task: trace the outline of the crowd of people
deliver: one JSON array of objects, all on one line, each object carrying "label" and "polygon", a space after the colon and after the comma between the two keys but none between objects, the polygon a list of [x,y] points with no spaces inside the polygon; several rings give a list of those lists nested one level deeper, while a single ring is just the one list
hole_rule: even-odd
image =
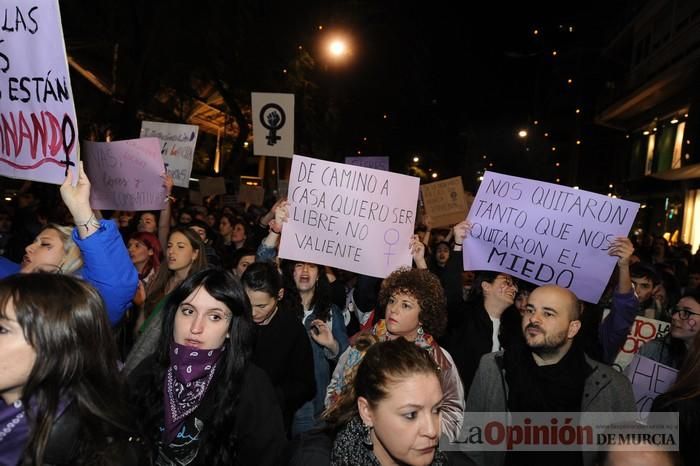
[{"label": "crowd of people", "polygon": [[[670,245],[663,237],[615,238],[608,252],[618,263],[600,303],[582,303],[571,290],[552,285],[536,286],[499,271],[462,271],[462,244],[471,226],[465,221],[446,229],[434,229],[425,214],[407,248],[414,266],[396,270],[383,280],[308,262],[278,259],[277,248],[290,212],[284,198],[265,208],[238,204],[223,207],[215,197],[200,205],[188,205],[186,193],[175,198],[171,178],[163,176],[168,197],[161,212],[99,212],[90,207],[90,182],[82,169],[74,186],[70,174],[56,195],[29,182],[0,214],[0,462],[4,465],[463,465],[541,465],[700,464],[700,456],[692,442],[700,432],[700,261],[687,245]],[[653,403],[653,412],[680,412],[679,452],[618,451],[599,454],[577,451],[462,451],[439,448],[456,440],[471,412],[633,412],[637,409],[629,379],[612,367],[638,315],[671,323],[668,335],[642,345],[638,354],[679,370],[677,381]]]}]

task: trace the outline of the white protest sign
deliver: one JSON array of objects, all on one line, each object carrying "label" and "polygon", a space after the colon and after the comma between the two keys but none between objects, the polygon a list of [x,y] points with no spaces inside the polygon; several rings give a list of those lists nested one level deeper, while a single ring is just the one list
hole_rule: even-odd
[{"label": "white protest sign", "polygon": [[631,382],[637,408],[640,414],[648,414],[656,397],[666,392],[676,380],[678,372],[677,370],[650,359],[636,354],[624,372]]},{"label": "white protest sign", "polygon": [[292,158],[294,153],[294,94],[268,93],[252,92],[252,110],[254,145],[254,154],[258,156],[262,155]]},{"label": "white protest sign", "polygon": [[198,126],[192,125],[146,121],[142,121],[140,138],[153,137],[160,139],[161,147],[161,155],[168,173],[172,176],[174,185],[180,187],[188,188],[189,184],[194,154],[197,140]]},{"label": "white protest sign", "polygon": [[409,249],[409,242],[413,233],[419,184],[418,178],[377,170],[331,162],[295,155],[292,162],[288,198],[290,203],[289,220],[284,226],[279,253],[281,258],[310,262],[339,268],[375,277],[385,277],[400,266],[411,266],[412,260]]},{"label": "white protest sign", "polygon": [[10,177],[59,184],[65,179],[68,166],[73,170],[73,179],[77,181],[78,143],[78,131],[72,91],[65,50],[58,1],[29,2],[0,0],[4,16],[0,46],[0,69],[3,73],[0,83],[0,174]]},{"label": "white protest sign", "polygon": [[670,323],[654,319],[637,316],[634,321],[626,340],[615,360],[613,365],[616,369],[621,370],[625,369],[629,364],[642,346],[647,342],[654,340],[663,340],[670,331],[671,324]]},{"label": "white protest sign", "polygon": [[91,191],[90,204],[95,209],[124,210],[132,211],[155,210],[163,209],[167,200],[163,177],[164,167],[160,154],[160,142],[157,137],[109,142],[83,142],[86,168],[86,173],[91,182]]},{"label": "white protest sign", "polygon": [[593,303],[598,302],[618,258],[608,255],[609,244],[618,236],[627,236],[640,204],[554,184],[499,174],[487,170],[468,216],[473,227],[464,242],[464,270],[492,270],[505,272],[537,285],[554,284],[570,289],[582,300]]},{"label": "white protest sign", "polygon": [[461,177],[455,177],[420,186],[425,212],[430,216],[433,228],[446,227],[451,226],[464,220],[467,214],[467,204]]}]

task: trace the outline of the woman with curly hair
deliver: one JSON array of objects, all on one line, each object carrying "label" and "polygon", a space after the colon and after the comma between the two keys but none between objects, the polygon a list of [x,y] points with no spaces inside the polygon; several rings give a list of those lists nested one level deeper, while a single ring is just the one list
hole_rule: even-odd
[{"label": "woman with curly hair", "polygon": [[[464,394],[460,378],[451,356],[437,344],[435,338],[441,336],[446,326],[446,303],[442,287],[437,277],[427,270],[402,268],[392,273],[383,281],[379,295],[379,306],[385,309],[385,319],[378,321],[369,332],[380,341],[393,340],[400,337],[412,342],[417,346],[427,351],[440,369],[440,381],[444,395],[443,414],[441,420],[442,430],[450,440],[456,438],[462,423],[464,404]],[[351,384],[358,365],[364,356],[364,352],[356,345],[350,347],[340,358],[327,389],[326,398],[326,407],[332,407],[336,402],[346,385]]]},{"label": "woman with curly hair", "polygon": [[163,319],[157,351],[145,359],[128,376],[133,408],[137,412],[148,442],[152,447],[156,465],[204,465],[208,466],[249,465],[273,466],[280,464],[280,456],[286,442],[281,411],[270,381],[266,374],[251,361],[254,342],[254,325],[250,303],[240,282],[228,271],[209,269],[194,273],[169,295],[162,311]]}]

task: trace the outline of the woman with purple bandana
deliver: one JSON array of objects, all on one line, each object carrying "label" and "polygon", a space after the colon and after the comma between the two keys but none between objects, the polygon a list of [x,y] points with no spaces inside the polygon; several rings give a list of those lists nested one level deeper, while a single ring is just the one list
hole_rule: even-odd
[{"label": "woman with purple bandana", "polygon": [[163,307],[163,326],[157,352],[143,361],[128,377],[134,413],[138,413],[146,439],[152,446],[155,465],[221,465],[240,464],[277,465],[286,442],[282,414],[270,381],[263,371],[250,362],[254,339],[254,325],[249,301],[239,281],[226,271],[210,269],[194,274],[173,291]]}]

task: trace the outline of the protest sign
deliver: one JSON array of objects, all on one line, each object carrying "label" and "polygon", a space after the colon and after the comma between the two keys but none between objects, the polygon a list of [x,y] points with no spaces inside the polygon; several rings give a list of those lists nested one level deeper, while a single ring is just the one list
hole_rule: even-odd
[{"label": "protest sign", "polygon": [[252,92],[252,110],[254,145],[254,155],[258,156],[263,155],[292,158],[294,151],[294,94],[270,93],[264,93]]},{"label": "protest sign", "polygon": [[653,402],[656,397],[666,392],[676,380],[678,372],[677,370],[650,359],[636,354],[625,371],[625,374],[631,382],[637,408],[638,412],[643,415],[649,412]]},{"label": "protest sign", "polygon": [[0,174],[10,177],[59,184],[63,182],[69,168],[73,171],[73,180],[77,180],[78,144],[78,130],[73,96],[65,51],[59,7],[56,0],[31,3],[16,1],[0,0],[5,13],[0,44],[0,69],[3,73],[0,90]]},{"label": "protest sign", "polygon": [[613,367],[621,371],[627,367],[643,344],[650,341],[664,339],[670,331],[670,323],[654,319],[637,316],[632,326],[625,342],[614,362]]},{"label": "protest sign", "polygon": [[372,156],[370,157],[345,157],[345,163],[349,165],[360,166],[368,168],[389,171],[389,157],[378,157]]},{"label": "protest sign", "polygon": [[212,196],[213,195],[226,194],[226,190],[225,181],[223,177],[204,177],[199,179],[199,186],[201,195],[204,197]]},{"label": "protest sign", "polygon": [[262,206],[264,199],[264,188],[261,186],[250,186],[246,184],[241,184],[239,188],[238,199],[239,202],[253,205],[258,206]]},{"label": "protest sign", "polygon": [[289,220],[284,226],[279,255],[283,258],[326,265],[376,277],[384,277],[400,266],[410,266],[412,261],[409,249],[409,242],[413,232],[419,183],[418,178],[377,170],[324,161],[295,155],[292,162],[288,199],[290,203]]},{"label": "protest sign", "polygon": [[431,221],[431,226],[435,228],[448,227],[463,221],[466,217],[467,213],[467,204],[461,177],[454,177],[448,179],[424,185],[421,185],[421,194],[425,211],[430,217]]},{"label": "protest sign", "polygon": [[142,121],[140,137],[155,137],[160,139],[161,149],[161,156],[168,172],[172,177],[175,186],[188,188],[189,184],[194,154],[197,140],[198,126],[181,124],[146,121]]},{"label": "protest sign", "polygon": [[167,195],[163,177],[164,167],[160,154],[160,143],[157,137],[109,142],[83,142],[86,168],[86,172],[91,182],[91,191],[90,204],[95,209],[126,210],[130,211],[159,210],[164,209]]},{"label": "protest sign", "polygon": [[616,236],[627,236],[640,205],[631,202],[554,184],[499,174],[487,170],[468,216],[473,228],[464,240],[463,257],[465,270],[492,270],[507,273],[537,285],[553,284],[568,288],[584,301],[597,304],[618,258],[608,255],[608,249]]}]

